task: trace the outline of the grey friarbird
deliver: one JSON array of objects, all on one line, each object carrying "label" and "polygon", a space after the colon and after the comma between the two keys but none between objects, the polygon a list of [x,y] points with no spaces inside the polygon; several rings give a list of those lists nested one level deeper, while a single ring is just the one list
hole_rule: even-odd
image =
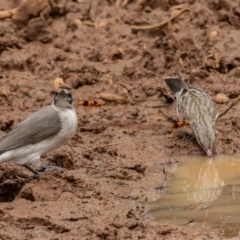
[{"label": "grey friarbird", "polygon": [[17,164],[23,166],[35,174],[31,178],[39,177],[39,172],[32,168],[35,167],[40,168],[44,170],[59,169],[55,166],[45,165],[40,161],[41,155],[58,148],[64,144],[73,136],[76,131],[77,125],[77,117],[73,103],[71,93],[68,89],[60,88],[55,94],[52,104],[39,109],[28,117],[0,140],[0,163],[12,160]]}]

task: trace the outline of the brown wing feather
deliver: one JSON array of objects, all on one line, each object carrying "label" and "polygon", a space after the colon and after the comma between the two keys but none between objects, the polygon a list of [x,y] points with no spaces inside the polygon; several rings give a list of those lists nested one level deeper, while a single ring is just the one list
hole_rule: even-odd
[{"label": "brown wing feather", "polygon": [[51,137],[57,134],[61,129],[61,123],[59,117],[58,112],[53,109],[51,105],[50,106],[44,107],[40,109],[31,115],[0,140],[0,154],[6,151],[26,146],[26,145],[33,144],[37,143],[44,139]]}]

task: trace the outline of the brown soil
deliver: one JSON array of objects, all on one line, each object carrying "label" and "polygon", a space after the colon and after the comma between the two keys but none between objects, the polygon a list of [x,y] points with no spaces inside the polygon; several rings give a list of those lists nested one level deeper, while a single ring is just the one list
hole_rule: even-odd
[{"label": "brown soil", "polygon": [[[0,137],[37,109],[51,103],[54,95],[53,80],[57,77],[62,77],[68,85],[73,87],[73,95],[78,116],[79,123],[77,132],[67,145],[43,157],[43,161],[62,167],[60,171],[47,172],[40,178],[28,183],[23,182],[30,172],[12,163],[5,163],[0,166],[0,228],[0,239],[172,239],[221,239],[215,232],[197,230],[154,222],[144,209],[140,208],[138,203],[159,198],[163,193],[154,189],[162,183],[164,178],[163,167],[176,167],[177,162],[171,156],[186,154],[205,154],[195,140],[183,141],[181,130],[171,137],[170,122],[166,120],[162,112],[176,119],[175,106],[163,82],[164,77],[175,76],[179,73],[193,84],[206,90],[213,97],[220,92],[227,94],[231,102],[240,94],[240,44],[240,6],[238,1],[217,0],[211,1],[189,1],[185,6],[181,6],[182,0],[167,1],[130,1],[124,6],[125,1],[104,0],[64,0],[56,2],[46,0],[36,5],[37,0],[26,1],[21,6],[19,0],[0,0],[0,10],[6,10],[18,7],[10,19],[3,19],[0,24]],[[214,154],[240,154],[239,124],[238,114],[240,107],[238,103],[216,122],[216,127],[219,132],[216,139]],[[109,93],[127,97],[124,103],[109,102],[101,107],[89,107],[77,106],[80,100],[98,100],[100,93]],[[132,25],[152,25],[168,19],[180,10],[175,6],[187,8],[183,13],[165,25],[151,30],[131,30]],[[216,105],[221,113],[229,103]]]}]

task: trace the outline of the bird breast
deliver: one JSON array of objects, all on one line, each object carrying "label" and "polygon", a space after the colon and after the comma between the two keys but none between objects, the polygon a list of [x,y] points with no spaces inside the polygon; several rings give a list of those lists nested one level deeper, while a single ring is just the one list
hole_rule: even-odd
[{"label": "bird breast", "polygon": [[61,123],[61,130],[58,134],[57,138],[59,139],[59,144],[62,144],[73,136],[76,131],[77,127],[77,116],[75,110],[76,109],[63,109],[60,111],[58,111]]}]

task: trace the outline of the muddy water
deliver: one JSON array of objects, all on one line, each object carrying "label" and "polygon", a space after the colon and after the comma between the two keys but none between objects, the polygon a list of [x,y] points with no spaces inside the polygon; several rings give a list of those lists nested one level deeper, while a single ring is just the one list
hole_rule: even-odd
[{"label": "muddy water", "polygon": [[165,194],[155,202],[150,202],[146,204],[150,214],[154,216],[157,221],[203,229],[209,228],[219,230],[219,235],[227,237],[239,236],[238,230],[240,226],[240,157],[224,156],[220,156],[216,157],[211,161],[204,157],[188,156],[190,157],[179,157],[181,165],[170,174],[173,174],[173,178],[167,185],[167,189]]}]

